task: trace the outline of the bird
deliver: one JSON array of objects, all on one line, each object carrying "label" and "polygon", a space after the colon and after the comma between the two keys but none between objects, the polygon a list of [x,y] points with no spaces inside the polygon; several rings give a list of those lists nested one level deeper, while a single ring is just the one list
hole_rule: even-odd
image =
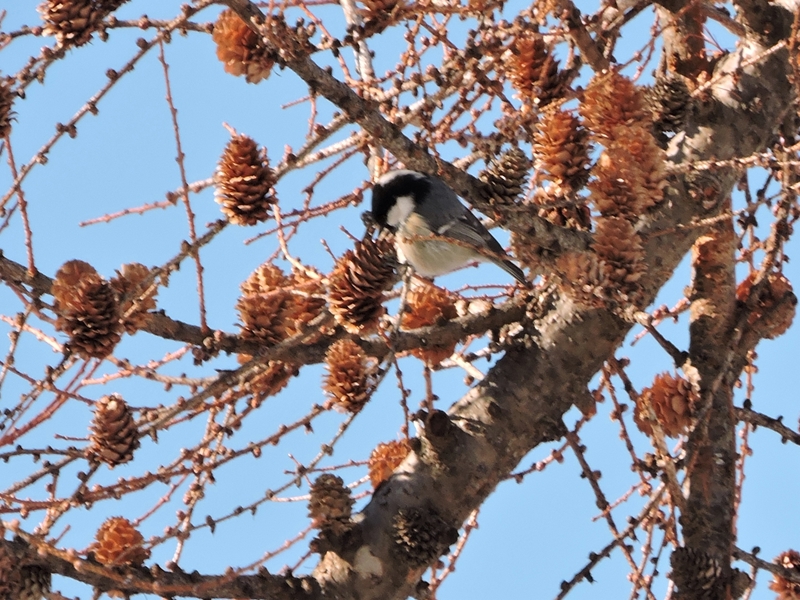
[{"label": "bird", "polygon": [[378,178],[372,189],[372,217],[382,233],[387,231],[395,234],[395,244],[399,261],[408,264],[421,276],[431,278],[454,271],[475,260],[490,261],[506,271],[525,286],[529,285],[522,270],[513,262],[500,244],[473,213],[463,205],[452,188],[438,177],[411,170],[400,169],[390,171]]}]

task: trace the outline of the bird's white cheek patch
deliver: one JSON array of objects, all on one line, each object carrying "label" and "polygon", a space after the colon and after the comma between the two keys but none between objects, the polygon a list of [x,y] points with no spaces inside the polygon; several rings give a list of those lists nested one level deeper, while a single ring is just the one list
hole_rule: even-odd
[{"label": "bird's white cheek patch", "polygon": [[405,222],[414,209],[414,202],[412,197],[407,195],[408,196],[399,196],[394,204],[389,211],[387,217],[387,224],[392,227],[396,227]]}]

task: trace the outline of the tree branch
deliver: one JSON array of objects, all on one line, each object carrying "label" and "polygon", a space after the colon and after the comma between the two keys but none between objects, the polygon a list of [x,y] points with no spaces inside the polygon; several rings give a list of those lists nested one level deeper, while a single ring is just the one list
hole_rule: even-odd
[{"label": "tree branch", "polygon": [[759,426],[764,427],[773,431],[781,436],[781,442],[789,441],[800,446],[800,433],[784,425],[782,421],[782,417],[774,418],[753,410],[745,408],[734,407],[734,413],[737,419],[755,426]]},{"label": "tree branch", "polygon": [[[153,594],[162,597],[184,596],[200,598],[248,598],[263,600],[324,600],[325,596],[314,578],[273,575],[264,570],[255,575],[232,574],[202,575],[196,572],[188,573],[181,570],[165,571],[156,566],[150,569],[142,567],[107,567],[85,559],[55,551],[46,543],[37,543],[37,539],[22,533],[31,543],[31,547],[20,538],[13,541],[0,540],[0,545],[8,555],[16,557],[18,564],[40,566],[53,573],[86,583],[102,591],[116,590],[126,595],[141,594]],[[42,548],[38,555],[32,548]]]}]

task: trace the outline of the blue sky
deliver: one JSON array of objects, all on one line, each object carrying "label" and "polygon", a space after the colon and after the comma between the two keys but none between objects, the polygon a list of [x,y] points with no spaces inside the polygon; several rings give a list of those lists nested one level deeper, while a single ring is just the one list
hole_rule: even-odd
[{"label": "blue sky", "polygon": [[[79,223],[124,209],[163,200],[165,193],[181,186],[175,146],[158,51],[152,51],[98,103],[99,114],[81,119],[76,139],[62,138],[48,156],[48,164],[36,166],[25,182],[38,269],[52,276],[63,262],[76,257],[89,262],[108,278],[124,263],[162,264],[178,253],[181,241],[189,236],[182,205],[86,227]],[[479,523],[452,574],[439,590],[440,600],[477,597],[548,598],[610,540],[609,528],[597,516],[594,496],[573,455],[566,451],[564,462],[500,486],[480,510]],[[301,81],[289,71],[277,71],[258,86],[224,73],[209,35],[192,33],[174,38],[165,48],[190,183],[210,177],[229,137],[224,122],[266,146],[273,164],[279,161],[286,145],[299,149],[307,131],[308,103],[283,107],[307,93]],[[153,36],[154,30],[120,29],[111,31],[108,43],[93,41],[49,68],[43,84],[33,83],[17,104],[12,141],[17,167],[30,160],[55,131],[56,123],[68,121],[105,83],[107,68],[119,69],[136,51],[136,38]],[[746,550],[759,544],[766,559],[800,543],[798,447],[781,444],[777,434],[763,429],[749,435],[752,449],[738,525],[739,545]],[[186,569],[220,573],[227,565],[249,564],[308,526],[305,501],[283,501],[263,504],[254,516],[245,515],[191,536],[180,564]],[[197,514],[220,516],[291,480],[292,456],[305,464],[330,440],[345,417],[328,413],[315,422],[313,434],[295,433],[257,459],[244,459],[220,470]],[[238,285],[278,247],[274,235],[246,245],[244,241],[265,229],[228,227],[201,255],[205,269],[209,326],[235,332]],[[796,427],[800,378],[796,367],[798,328],[778,339],[760,344],[753,407]],[[402,417],[397,386],[390,376],[323,465],[366,459],[375,444],[398,438]],[[607,401],[581,433],[592,468],[603,471],[601,484],[610,500],[623,495],[636,480]],[[257,439],[306,413],[311,405],[325,400],[319,388],[322,367],[310,366],[236,434],[235,440]],[[353,243],[339,226],[361,235],[361,205],[308,222],[289,245],[294,256],[327,272],[333,263],[321,240],[338,256]],[[57,530],[65,546],[85,547],[103,518],[116,515],[138,518],[167,491],[162,485],[122,501],[99,504],[90,511],[73,511]],[[204,426],[200,419],[161,436],[158,445],[146,439],[133,464],[100,473],[97,481],[107,482],[155,468],[164,456],[171,457]],[[630,593],[626,562],[618,550],[593,572],[595,584],[581,583],[570,598],[622,598]],[[159,296],[159,304],[172,318],[198,323],[194,265],[187,261]],[[617,353],[632,359],[629,375],[640,390],[656,373],[672,370],[670,358],[648,337],[632,347],[628,341]],[[90,408],[74,402],[22,443],[35,447],[55,443],[54,432],[85,437]],[[82,390],[90,398],[116,390],[137,406],[172,402],[181,391],[166,392],[154,382],[125,380]],[[335,199],[369,178],[359,155],[317,187],[314,205]],[[175,350],[180,346],[142,333],[125,339],[114,354],[141,363]],[[0,51],[0,70],[13,74],[50,39],[26,36]],[[119,9],[118,18],[170,18],[179,11],[179,2],[135,0]],[[59,359],[24,337],[16,366],[36,376]],[[288,175],[277,187],[282,211],[300,207],[311,170]],[[508,276],[490,265],[442,278],[440,283],[454,289],[466,282],[507,282]],[[463,373],[452,370],[434,374],[434,387],[444,407],[464,393]],[[24,262],[23,230],[18,213],[0,236],[0,247],[8,258]],[[413,358],[401,362],[413,409],[425,393],[421,364]],[[191,198],[198,228],[221,217],[210,188]],[[616,53],[625,57],[646,42],[652,14],[640,15]],[[33,2],[8,6],[3,31],[39,21]],[[189,360],[168,367],[166,373],[211,376],[214,368],[234,368],[234,357],[223,357],[198,369]],[[655,304],[675,305],[689,281],[688,264],[682,264]],[[184,490],[168,506],[143,522],[144,536],[159,535],[172,520]],[[378,49],[377,72],[395,65],[399,38],[388,36]],[[28,459],[14,459],[1,470],[2,489],[31,469]],[[661,332],[681,348],[688,345],[686,318],[661,326]],[[295,563],[308,546],[302,542],[266,564],[273,571]],[[11,377],[3,387],[0,405],[5,408],[27,389],[21,380]],[[53,586],[67,596],[89,598],[88,589],[58,578]],[[643,504],[636,496],[615,517],[619,526]],[[173,556],[174,542],[157,547],[152,558],[162,564]],[[558,443],[535,449],[520,468],[546,457]],[[320,10],[333,29],[342,25],[337,6]],[[762,572],[753,599],[773,598]],[[665,593],[667,562],[662,560],[657,596]],[[344,469],[341,476],[352,482],[364,475],[363,469]],[[0,306],[17,306],[15,297],[2,287]],[[0,189],[7,190],[11,181],[7,167],[0,169]],[[289,500],[307,491],[291,487],[278,497]],[[22,525],[32,529],[42,516],[34,512]],[[335,109],[320,99],[319,114],[329,116]],[[796,262],[785,269],[791,281],[798,281]],[[637,447],[648,448],[648,439],[634,431]],[[579,417],[574,410],[565,419],[569,425]],[[301,573],[313,567],[314,558],[304,562]],[[586,12],[596,10],[593,4],[579,3]],[[40,498],[43,490],[33,487],[30,496]],[[202,13],[210,21],[218,8]]]}]

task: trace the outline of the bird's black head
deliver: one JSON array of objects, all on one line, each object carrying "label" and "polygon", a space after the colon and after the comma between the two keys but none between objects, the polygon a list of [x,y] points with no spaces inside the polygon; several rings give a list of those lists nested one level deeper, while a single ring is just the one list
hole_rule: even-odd
[{"label": "bird's black head", "polygon": [[397,227],[398,223],[392,209],[396,207],[399,198],[410,198],[414,205],[419,204],[427,195],[430,189],[430,179],[425,175],[418,172],[406,170],[395,170],[387,173],[378,179],[373,187],[372,198],[372,214],[375,221],[381,228],[387,228],[393,230]]}]

